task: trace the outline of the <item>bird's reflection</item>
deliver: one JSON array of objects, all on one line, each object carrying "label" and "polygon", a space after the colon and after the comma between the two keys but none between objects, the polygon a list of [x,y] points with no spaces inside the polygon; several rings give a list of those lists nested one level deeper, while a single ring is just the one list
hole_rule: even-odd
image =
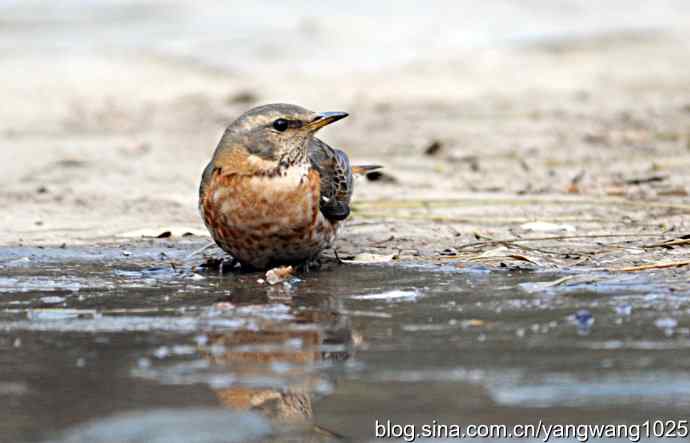
[{"label": "bird's reflection", "polygon": [[206,348],[216,351],[203,353],[213,366],[224,368],[237,382],[231,386],[215,389],[215,393],[221,404],[233,410],[249,410],[259,412],[278,424],[303,425],[328,440],[340,437],[335,434],[316,426],[314,422],[313,401],[315,396],[324,395],[334,381],[324,374],[323,369],[335,361],[344,361],[351,357],[353,341],[349,318],[338,313],[332,303],[322,301],[316,306],[310,305],[292,306],[293,319],[289,321],[267,321],[256,328],[207,334]]}]

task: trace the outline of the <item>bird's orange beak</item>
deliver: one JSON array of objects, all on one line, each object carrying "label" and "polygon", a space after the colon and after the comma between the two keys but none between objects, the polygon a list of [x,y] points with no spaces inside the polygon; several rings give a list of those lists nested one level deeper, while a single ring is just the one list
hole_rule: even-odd
[{"label": "bird's orange beak", "polygon": [[344,112],[326,112],[318,114],[316,118],[306,125],[310,130],[315,131],[325,126],[335,122],[344,118],[348,116],[348,114]]}]

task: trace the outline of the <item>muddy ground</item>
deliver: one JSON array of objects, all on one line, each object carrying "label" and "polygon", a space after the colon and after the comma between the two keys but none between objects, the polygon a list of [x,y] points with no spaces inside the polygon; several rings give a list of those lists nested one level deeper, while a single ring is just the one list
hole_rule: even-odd
[{"label": "muddy ground", "polygon": [[[348,151],[354,162],[384,164],[386,174],[377,181],[358,180],[354,214],[337,245],[347,256],[366,252],[407,257],[437,258],[442,254],[470,259],[482,255],[520,255],[539,263],[615,267],[688,259],[687,246],[649,247],[688,234],[690,172],[690,48],[686,33],[624,32],[517,45],[501,49],[466,49],[377,70],[341,72],[292,69],[252,72],[215,69],[189,61],[131,52],[70,53],[10,52],[0,59],[0,83],[5,84],[0,119],[0,204],[3,208],[0,245],[67,245],[130,242],[171,230],[173,242],[184,233],[206,236],[195,206],[200,174],[226,124],[250,106],[273,101],[295,102],[317,110],[347,110],[352,117],[323,131],[321,138]],[[612,235],[622,236],[510,244],[509,254],[495,240],[535,237]]]}]

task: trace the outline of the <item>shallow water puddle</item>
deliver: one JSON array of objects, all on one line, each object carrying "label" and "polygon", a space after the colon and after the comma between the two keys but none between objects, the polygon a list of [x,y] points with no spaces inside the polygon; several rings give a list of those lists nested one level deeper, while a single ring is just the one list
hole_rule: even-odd
[{"label": "shallow water puddle", "polygon": [[[333,265],[274,287],[258,282],[262,274],[215,274],[195,267],[203,260],[186,258],[199,245],[189,244],[177,248],[83,249],[15,249],[0,251],[0,399],[4,405],[0,434],[9,441],[186,441],[193,434],[202,442],[289,439],[304,441],[373,440],[374,419],[402,424],[534,423],[538,420],[566,423],[636,423],[662,416],[682,418],[690,404],[690,386],[684,382],[690,374],[690,308],[686,278],[672,274],[610,275],[555,274],[425,265]],[[240,426],[245,434],[232,434]]]}]

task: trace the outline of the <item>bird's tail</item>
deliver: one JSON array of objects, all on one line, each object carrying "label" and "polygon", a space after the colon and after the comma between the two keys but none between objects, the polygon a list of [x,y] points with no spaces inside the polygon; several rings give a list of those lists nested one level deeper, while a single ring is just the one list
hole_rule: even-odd
[{"label": "bird's tail", "polygon": [[355,174],[360,175],[364,175],[370,172],[372,172],[383,168],[382,166],[378,165],[355,165],[353,166],[352,167],[352,173]]}]

